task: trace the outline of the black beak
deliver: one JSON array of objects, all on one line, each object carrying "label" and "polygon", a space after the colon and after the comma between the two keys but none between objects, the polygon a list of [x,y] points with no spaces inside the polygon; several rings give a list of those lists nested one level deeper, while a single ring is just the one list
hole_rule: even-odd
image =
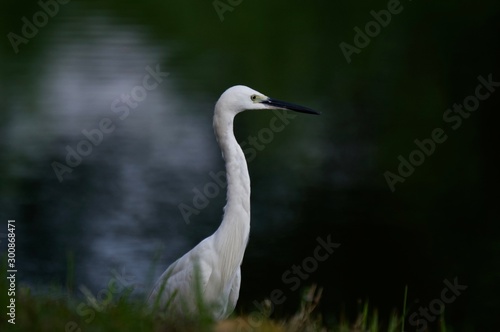
[{"label": "black beak", "polygon": [[284,109],[298,112],[303,113],[319,115],[321,113],[306,107],[286,102],[270,98],[261,102],[262,103],[273,107],[274,108],[280,109]]}]

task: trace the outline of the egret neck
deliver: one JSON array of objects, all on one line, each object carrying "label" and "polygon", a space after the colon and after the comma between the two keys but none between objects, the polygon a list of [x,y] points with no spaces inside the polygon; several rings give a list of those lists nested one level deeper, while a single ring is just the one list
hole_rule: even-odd
[{"label": "egret neck", "polygon": [[220,256],[220,260],[224,268],[220,270],[228,273],[228,278],[240,266],[243,258],[245,249],[248,241],[250,228],[250,180],[245,156],[234,135],[233,128],[235,113],[223,112],[221,105],[217,104],[215,108],[214,119],[214,127],[216,138],[222,152],[223,159],[225,160],[227,184],[227,203],[224,209],[224,216],[221,224],[214,234],[215,241],[215,246]]}]

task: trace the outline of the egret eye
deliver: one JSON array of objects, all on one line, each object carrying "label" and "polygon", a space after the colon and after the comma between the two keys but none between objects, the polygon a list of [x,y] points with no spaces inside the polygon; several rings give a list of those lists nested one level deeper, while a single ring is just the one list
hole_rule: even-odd
[{"label": "egret eye", "polygon": [[254,100],[254,103],[257,99],[257,95],[253,94],[255,95],[251,95],[251,97],[250,97],[253,102]]}]

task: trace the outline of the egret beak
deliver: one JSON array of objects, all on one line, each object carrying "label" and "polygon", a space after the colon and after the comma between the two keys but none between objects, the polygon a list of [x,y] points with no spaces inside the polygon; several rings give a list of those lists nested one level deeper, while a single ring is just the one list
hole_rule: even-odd
[{"label": "egret beak", "polygon": [[265,104],[271,106],[270,108],[277,109],[282,109],[289,110],[302,113],[313,114],[317,115],[322,114],[319,112],[306,107],[286,102],[278,100],[271,98],[266,99],[260,103]]}]

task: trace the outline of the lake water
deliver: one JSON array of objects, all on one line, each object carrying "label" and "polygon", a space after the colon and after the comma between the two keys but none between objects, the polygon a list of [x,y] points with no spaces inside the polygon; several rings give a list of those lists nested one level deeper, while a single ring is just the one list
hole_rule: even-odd
[{"label": "lake water", "polygon": [[[493,170],[484,164],[491,142],[485,114],[499,101],[492,96],[455,131],[442,118],[446,109],[474,92],[480,74],[498,80],[497,47],[486,42],[499,11],[495,4],[476,10],[484,25],[468,26],[469,44],[446,36],[447,21],[434,18],[422,25],[423,4],[405,4],[388,25],[372,36],[369,43],[347,57],[340,44],[344,42],[355,45],[356,28],[374,20],[369,11],[387,9],[387,3],[355,5],[348,3],[286,3],[242,2],[222,14],[211,3],[127,2],[122,4],[71,1],[48,10],[38,5],[5,4],[3,32],[7,37],[0,56],[2,111],[0,117],[1,219],[16,219],[18,281],[37,289],[68,283],[68,266],[74,265],[74,291],[84,285],[97,295],[117,273],[127,276],[138,297],[148,292],[151,283],[169,264],[214,231],[220,223],[225,202],[224,165],[212,129],[213,106],[222,92],[231,85],[244,84],[271,96],[322,111],[322,116],[251,111],[238,116],[234,132],[246,151],[252,183],[252,231],[244,262],[239,312],[255,310],[253,300],[262,301],[275,289],[281,289],[288,299],[275,309],[278,315],[294,311],[299,304],[300,289],[314,283],[325,287],[321,310],[328,315],[344,310],[354,316],[360,300],[369,299],[385,316],[396,307],[401,308],[405,284],[409,286],[409,308],[414,311],[440,294],[444,280],[456,278],[470,287],[460,299],[446,307],[447,319],[458,326],[480,321],[491,306],[484,298],[493,285],[472,272],[493,276],[484,248],[499,247],[494,232],[471,232],[472,224],[488,230],[497,213],[484,206],[485,174]],[[402,181],[397,182],[393,193],[384,173],[388,171],[398,175],[399,155],[408,160],[418,146],[413,140],[430,138],[434,128],[442,128],[449,140],[440,144]],[[324,261],[312,261],[316,247],[327,240],[340,244]],[[461,15],[446,18],[460,23],[468,9],[450,4]],[[460,49],[460,63],[449,49]],[[475,56],[478,48],[485,57]]]}]

